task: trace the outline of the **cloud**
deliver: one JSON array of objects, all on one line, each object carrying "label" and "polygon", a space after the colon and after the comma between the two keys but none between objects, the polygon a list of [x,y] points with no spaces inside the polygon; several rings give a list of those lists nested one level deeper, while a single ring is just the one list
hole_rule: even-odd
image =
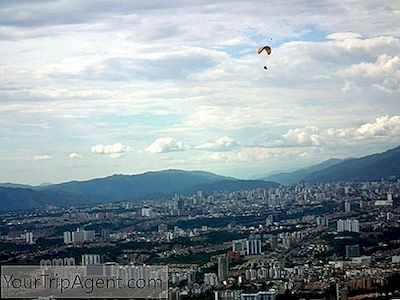
[{"label": "cloud", "polygon": [[211,160],[222,162],[233,163],[249,162],[258,161],[264,161],[269,159],[278,155],[276,150],[270,150],[265,148],[259,147],[255,147],[253,148],[244,148],[237,151],[225,152],[216,152],[209,155],[208,158]]},{"label": "cloud", "polygon": [[52,158],[51,156],[47,155],[33,155],[32,158],[33,161],[39,161],[48,160]]},{"label": "cloud", "polygon": [[82,158],[83,156],[75,152],[71,153],[70,152],[69,157],[70,159],[74,159],[74,160]]},{"label": "cloud", "polygon": [[318,127],[312,126],[307,126],[303,128],[290,129],[287,133],[282,136],[284,144],[285,145],[308,146],[319,146],[321,143],[320,131]]},{"label": "cloud", "polygon": [[397,115],[392,117],[384,116],[376,118],[375,122],[367,123],[363,124],[357,128],[353,128],[348,130],[344,129],[336,131],[339,134],[334,134],[339,137],[344,136],[348,136],[353,137],[357,139],[385,138],[394,137],[400,137],[400,116]]},{"label": "cloud", "polygon": [[361,144],[366,141],[375,140],[382,142],[387,141],[392,141],[400,136],[400,116],[396,115],[397,116],[383,116],[376,118],[374,122],[364,123],[357,127],[343,128],[328,128],[324,129],[314,126],[308,126],[301,128],[290,129],[287,133],[283,134],[281,139],[274,141],[271,145],[285,147],[285,146],[298,147],[318,147],[344,145]]},{"label": "cloud", "polygon": [[125,145],[121,143],[117,143],[110,145],[106,145],[98,144],[96,145],[91,147],[91,149],[92,153],[97,154],[109,155],[112,158],[117,158],[121,157],[124,153],[130,152],[132,151],[131,147]]},{"label": "cloud", "polygon": [[374,85],[377,89],[386,93],[399,95],[400,93],[400,78],[387,78],[382,81],[382,82],[374,84]]},{"label": "cloud", "polygon": [[391,56],[384,54],[378,57],[375,62],[371,63],[362,63],[353,65],[343,71],[342,74],[349,77],[359,77],[357,76],[366,77],[384,77],[391,76],[400,78],[400,56]]},{"label": "cloud", "polygon": [[285,149],[261,147],[254,146],[252,147],[242,147],[233,151],[221,152],[206,153],[199,156],[194,156],[190,158],[190,162],[201,164],[203,163],[212,165],[216,163],[227,164],[257,164],[261,162],[267,162],[276,161],[284,158],[290,160],[300,157],[309,157],[315,154],[317,152],[313,149],[299,149],[295,148]]},{"label": "cloud", "polygon": [[170,137],[166,137],[162,138],[157,138],[151,145],[146,148],[146,151],[153,154],[162,153],[172,152],[181,151],[185,150],[186,147],[182,141],[178,141]]},{"label": "cloud", "polygon": [[218,139],[214,142],[210,142],[199,145],[194,148],[198,149],[219,152],[230,151],[240,147],[239,143],[234,139],[227,136],[225,136]]},{"label": "cloud", "polygon": [[257,118],[257,120],[254,119],[254,113],[256,113],[253,108],[240,106],[236,106],[237,103],[231,103],[231,105],[223,103],[218,106],[214,105],[201,105],[192,113],[187,116],[184,122],[184,125],[189,127],[198,129],[201,128],[213,128],[236,129],[248,126],[254,126],[257,122],[258,126],[264,122]]},{"label": "cloud", "polygon": [[327,39],[333,40],[337,40],[341,41],[349,39],[357,39],[362,37],[360,34],[352,32],[336,32],[338,33],[333,33],[326,36]]},{"label": "cloud", "polygon": [[[384,4],[377,1],[326,1],[322,4],[304,0],[266,3],[254,0],[217,1],[201,0],[195,3],[174,0],[161,3],[103,0],[100,6],[96,0],[58,1],[5,1],[0,1],[0,115],[1,157],[16,157],[14,149],[34,149],[21,156],[30,159],[34,153],[41,153],[44,141],[51,149],[53,170],[42,171],[44,164],[36,165],[38,173],[56,177],[60,180],[75,177],[65,170],[65,149],[78,149],[82,142],[93,146],[96,153],[117,158],[126,152],[106,150],[114,145],[95,145],[100,141],[132,141],[132,147],[158,153],[198,148],[196,154],[244,162],[239,168],[246,169],[248,159],[266,156],[267,149],[250,150],[247,144],[257,140],[266,128],[271,135],[267,143],[283,151],[326,149],[323,155],[329,156],[340,148],[344,155],[363,154],[365,142],[372,140],[381,150],[394,144],[395,136],[377,136],[378,132],[384,132],[389,120],[373,121],[376,117],[398,115],[398,101],[400,93],[399,62],[400,44],[399,7],[395,0]],[[161,161],[167,161],[172,168],[174,155],[151,157],[142,152],[127,156],[126,172],[158,168]],[[81,176],[97,176],[102,171],[98,160],[92,159]],[[274,52],[268,57],[257,56],[256,50],[260,44],[268,43]],[[2,177],[12,176],[15,166],[2,164]],[[304,163],[304,159],[281,159],[286,164]],[[173,141],[162,140],[150,145],[156,137],[179,137]],[[372,129],[356,131],[366,124],[370,124],[376,132],[371,136]],[[192,154],[190,150],[175,156],[184,159]],[[155,117],[155,111],[167,112],[165,117]],[[31,171],[21,175],[39,180]],[[185,146],[182,141],[189,142],[195,147]],[[191,166],[187,161],[181,168]],[[268,71],[262,68],[266,61]],[[267,168],[279,167],[277,163]]]}]

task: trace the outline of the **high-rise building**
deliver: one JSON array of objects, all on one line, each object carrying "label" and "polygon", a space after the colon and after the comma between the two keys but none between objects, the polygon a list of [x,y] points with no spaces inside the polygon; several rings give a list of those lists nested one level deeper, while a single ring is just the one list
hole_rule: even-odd
[{"label": "high-rise building", "polygon": [[346,231],[344,229],[344,220],[340,219],[337,221],[337,230],[338,232],[342,232]]},{"label": "high-rise building", "polygon": [[218,279],[217,274],[213,273],[205,273],[204,276],[204,283],[211,286],[216,286],[218,283]]},{"label": "high-rise building", "polygon": [[225,280],[227,280],[228,276],[229,269],[228,264],[228,259],[226,255],[221,255],[223,256],[218,256],[217,260],[218,264],[218,281],[221,282]]},{"label": "high-rise building", "polygon": [[141,213],[142,216],[145,217],[151,217],[153,213],[152,208],[142,208]]},{"label": "high-rise building", "polygon": [[247,245],[246,254],[249,255],[260,255],[261,253],[261,236],[258,234],[251,234],[247,240]]},{"label": "high-rise building", "polygon": [[271,213],[266,219],[266,226],[270,226],[273,225],[274,221],[274,217]]},{"label": "high-rise building", "polygon": [[270,246],[271,250],[275,250],[277,247],[278,243],[278,239],[276,235],[273,235],[270,239]]},{"label": "high-rise building", "polygon": [[349,200],[346,200],[345,203],[345,212],[351,212],[351,205]]},{"label": "high-rise building", "polygon": [[[95,231],[93,230],[86,230],[77,228],[77,230],[71,233],[71,239],[73,243],[78,243],[76,244],[93,241],[95,238]],[[65,237],[69,234],[64,232],[64,243],[65,241]],[[68,236],[67,239],[68,241]]]},{"label": "high-rise building", "polygon": [[82,256],[82,265],[86,266],[87,265],[96,265],[100,264],[100,255],[94,254],[85,254],[83,255]]},{"label": "high-rise building", "polygon": [[232,251],[237,252],[238,252],[243,255],[246,254],[247,244],[247,243],[246,239],[242,239],[240,240],[236,240],[232,241]]},{"label": "high-rise building", "polygon": [[65,231],[63,235],[64,239],[64,244],[69,244],[73,243],[72,234],[70,231]]},{"label": "high-rise building", "polygon": [[25,235],[25,240],[27,244],[34,244],[33,237],[33,233],[31,232],[26,232]]},{"label": "high-rise building", "polygon": [[325,216],[318,216],[316,219],[317,226],[319,226],[328,227],[329,225],[329,218]]},{"label": "high-rise building", "polygon": [[196,282],[196,273],[197,273],[195,269],[191,269],[190,271],[189,269],[187,276],[188,284],[191,284]]},{"label": "high-rise building", "polygon": [[74,242],[75,243],[83,243],[85,241],[84,236],[85,238],[84,230],[82,230],[78,228],[77,229],[75,232],[72,232],[72,239]]},{"label": "high-rise building", "polygon": [[101,234],[102,239],[104,242],[108,242],[110,239],[110,233],[111,233],[110,229],[102,229]]},{"label": "high-rise building", "polygon": [[346,232],[344,231],[351,232],[360,232],[360,228],[359,221],[355,219],[348,219],[344,220],[340,219],[337,222],[337,231],[340,232]]},{"label": "high-rise building", "polygon": [[350,231],[359,233],[360,232],[360,228],[359,221],[357,220],[352,220],[351,229]]},{"label": "high-rise building", "polygon": [[387,201],[393,201],[393,197],[392,193],[388,193],[387,196]]}]

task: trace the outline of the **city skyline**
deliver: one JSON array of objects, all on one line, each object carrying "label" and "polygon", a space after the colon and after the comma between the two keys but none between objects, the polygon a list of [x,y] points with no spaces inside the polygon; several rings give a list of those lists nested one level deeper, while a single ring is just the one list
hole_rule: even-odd
[{"label": "city skyline", "polygon": [[[243,178],[307,166],[335,157],[340,158],[363,156],[398,146],[400,131],[399,89],[400,78],[400,29],[396,25],[399,19],[400,5],[395,3],[325,1],[316,5],[305,1],[293,1],[283,4],[254,1],[219,2],[201,1],[191,5],[178,1],[150,4],[144,2],[84,1],[3,1],[0,5],[0,43],[2,50],[0,57],[0,144],[1,182],[16,182],[34,184],[101,177],[117,173],[136,174],[151,170],[171,169],[202,170]],[[265,60],[256,54],[256,49],[265,43],[271,46],[272,54]],[[266,62],[268,70],[262,69]]]}]

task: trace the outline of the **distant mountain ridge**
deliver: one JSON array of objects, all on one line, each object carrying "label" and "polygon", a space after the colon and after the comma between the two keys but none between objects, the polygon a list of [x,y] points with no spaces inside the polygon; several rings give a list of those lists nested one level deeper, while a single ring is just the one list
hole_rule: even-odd
[{"label": "distant mountain ridge", "polygon": [[31,188],[9,187],[4,187],[0,186],[0,211],[22,210],[40,208],[44,207],[47,205],[52,205],[65,206],[61,204],[65,204],[68,203],[69,206],[86,203],[86,198],[81,196],[71,195],[64,192],[56,191],[36,191]]},{"label": "distant mountain ridge", "polygon": [[116,175],[84,181],[74,181],[51,185],[43,187],[39,187],[38,190],[47,191],[54,191],[56,190],[78,195],[88,195],[101,196],[112,201],[120,201],[130,199],[146,198],[150,195],[167,195],[195,188],[200,185],[204,185],[213,182],[228,180],[238,180],[233,178],[217,175],[213,173],[201,171],[164,170],[156,172],[148,172],[136,175]]},{"label": "distant mountain ridge", "polygon": [[25,184],[12,183],[6,182],[8,183],[0,183],[0,187],[15,188],[33,188],[35,187]]},{"label": "distant mountain ridge", "polygon": [[395,178],[400,178],[400,146],[381,153],[374,154],[358,158],[349,159],[329,167],[322,170],[311,173],[304,177],[303,180],[311,183],[318,183],[342,181],[377,181],[394,176]]},{"label": "distant mountain ridge", "polygon": [[82,203],[87,203],[114,202],[127,200],[148,199],[166,196],[171,196],[176,193],[183,194],[190,194],[200,190],[210,193],[216,191],[231,191],[252,188],[259,188],[278,187],[277,183],[253,180],[241,180],[234,178],[217,175],[213,173],[201,171],[165,170],[156,172],[148,172],[136,175],[116,175],[84,181],[73,181],[52,185],[23,188],[2,187],[0,190],[0,210],[26,209],[40,207],[50,204],[65,206]]},{"label": "distant mountain ridge", "polygon": [[262,180],[266,180],[276,182],[285,185],[292,185],[302,180],[306,176],[314,172],[322,170],[339,163],[344,160],[334,158],[325,161],[316,165],[306,168],[299,169],[291,172],[283,172],[275,174],[270,175],[261,179]]},{"label": "distant mountain ridge", "polygon": [[311,167],[288,173],[281,173],[266,177],[272,181],[258,180],[241,180],[234,178],[217,175],[209,172],[199,171],[168,170],[156,172],[148,172],[136,175],[116,175],[84,181],[73,181],[51,185],[34,187],[10,183],[0,184],[0,211],[37,208],[50,204],[61,206],[69,206],[84,203],[88,204],[106,202],[156,198],[158,197],[171,196],[176,193],[181,194],[189,194],[200,190],[210,193],[216,191],[230,191],[254,188],[279,187],[275,181],[286,184],[292,184],[301,180],[311,183],[319,183],[341,181],[375,181],[393,176],[400,179],[400,147],[392,149],[381,153],[343,160],[333,159]]},{"label": "distant mountain ridge", "polygon": [[338,159],[332,159],[310,167],[308,168],[300,169],[293,172],[281,173],[271,175],[262,179],[272,181],[287,185],[292,185],[300,181],[303,181],[311,183],[321,183],[343,181],[375,181],[393,176],[400,179],[400,146],[381,153],[374,154],[358,158],[351,158],[342,160]]}]

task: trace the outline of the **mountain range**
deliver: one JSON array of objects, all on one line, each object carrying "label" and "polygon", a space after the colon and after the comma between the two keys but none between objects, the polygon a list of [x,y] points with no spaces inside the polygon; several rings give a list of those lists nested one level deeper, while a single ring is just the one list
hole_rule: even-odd
[{"label": "mountain range", "polygon": [[321,183],[343,181],[375,181],[394,176],[392,177],[400,178],[400,146],[381,153],[374,154],[358,158],[338,159],[331,159],[310,167],[297,170],[293,172],[280,173],[271,175],[261,179],[265,180],[272,181],[285,185],[291,185],[301,181],[312,183]]},{"label": "mountain range", "polygon": [[155,198],[171,196],[177,193],[182,194],[192,194],[200,190],[210,193],[216,191],[232,191],[253,188],[260,188],[277,187],[279,184],[272,182],[260,180],[241,180],[234,178],[217,175],[209,172],[199,171],[167,170],[156,172],[148,172],[136,175],[116,175],[84,181],[73,181],[57,184],[42,186],[25,186],[15,185],[8,183],[3,186],[0,185],[0,211],[37,208],[49,204],[61,206],[68,206],[77,204],[81,204],[124,201]]},{"label": "mountain range", "polygon": [[390,177],[400,178],[400,146],[382,153],[365,156],[360,158],[338,159],[331,159],[310,167],[297,170],[293,172],[279,173],[257,180],[242,180],[231,177],[220,176],[209,172],[199,171],[168,170],[132,175],[115,175],[83,181],[73,181],[57,184],[51,184],[32,186],[10,183],[0,184],[0,211],[4,211],[37,208],[50,204],[60,206],[68,206],[82,204],[98,203],[167,197],[177,194],[185,195],[192,194],[200,190],[209,193],[216,191],[231,191],[254,188],[262,188],[277,187],[281,184],[286,185],[291,185],[301,181],[312,183],[319,183],[341,181],[375,181]]},{"label": "mountain range", "polygon": [[344,160],[333,158],[307,168],[303,168],[290,172],[283,172],[275,174],[270,175],[260,179],[263,180],[268,180],[279,183],[285,185],[292,185],[300,181],[305,177],[310,174],[314,172],[320,171],[330,167],[343,161]]}]

